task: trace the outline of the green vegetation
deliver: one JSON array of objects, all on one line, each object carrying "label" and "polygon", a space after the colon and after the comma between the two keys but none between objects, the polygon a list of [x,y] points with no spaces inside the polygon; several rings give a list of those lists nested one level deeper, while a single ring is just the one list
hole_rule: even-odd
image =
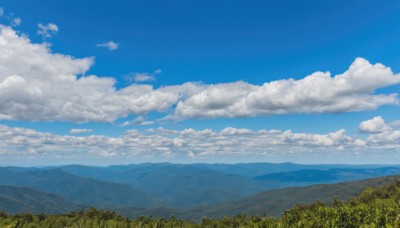
[{"label": "green vegetation", "polygon": [[171,216],[167,219],[153,219],[150,217],[139,217],[131,220],[112,211],[98,210],[91,208],[86,212],[71,213],[62,215],[50,215],[40,214],[36,215],[28,214],[7,215],[6,213],[0,213],[0,227],[111,227],[217,227],[400,227],[400,182],[398,181],[384,187],[374,188],[369,188],[360,193],[357,197],[345,202],[334,198],[332,206],[328,206],[318,201],[306,206],[297,205],[288,210],[278,219],[271,217],[265,217],[238,215],[221,219],[213,219],[203,218],[198,222],[178,220]]},{"label": "green vegetation", "polygon": [[3,210],[13,214],[28,213],[32,213],[36,214],[40,213],[53,214],[58,214],[67,213],[71,211],[78,211],[82,209],[82,205],[79,205],[68,200],[60,196],[53,194],[47,193],[34,189],[27,187],[5,186],[0,186],[0,211]]},{"label": "green vegetation", "polygon": [[400,181],[400,176],[389,176],[385,177],[369,179],[359,181],[345,182],[334,184],[324,184],[301,187],[291,187],[282,189],[270,190],[258,193],[249,197],[237,199],[232,201],[214,205],[206,205],[193,208],[183,209],[174,209],[163,207],[146,209],[131,207],[113,209],[120,213],[130,218],[142,216],[148,216],[168,218],[170,214],[174,214],[176,218],[187,220],[199,220],[203,217],[218,219],[224,218],[225,216],[232,217],[238,214],[245,214],[249,216],[261,216],[265,214],[276,218],[281,217],[282,214],[297,204],[307,205],[317,201],[330,205],[332,204],[332,199],[336,197],[341,200],[346,201],[352,199],[362,192],[364,189],[382,187],[394,182]]}]

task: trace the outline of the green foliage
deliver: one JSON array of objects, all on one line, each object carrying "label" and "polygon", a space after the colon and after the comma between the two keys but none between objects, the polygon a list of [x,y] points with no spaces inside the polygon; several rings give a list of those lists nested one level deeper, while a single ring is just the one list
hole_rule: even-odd
[{"label": "green foliage", "polygon": [[5,211],[0,212],[0,227],[92,227],[100,228],[133,227],[150,228],[173,227],[205,227],[209,228],[228,227],[254,227],[258,228],[265,227],[347,227],[400,227],[400,182],[397,182],[384,187],[374,189],[370,188],[365,190],[352,200],[343,202],[338,199],[334,199],[331,207],[321,202],[317,201],[309,205],[297,205],[288,210],[278,219],[271,217],[248,216],[242,214],[231,217],[226,217],[222,219],[212,219],[204,217],[197,223],[190,221],[186,221],[177,219],[172,215],[167,219],[162,218],[156,219],[141,216],[134,219],[129,219],[112,211],[102,210],[98,210],[94,208],[90,208],[85,212],[81,211],[77,213],[73,212],[61,215],[29,214],[8,215]]}]

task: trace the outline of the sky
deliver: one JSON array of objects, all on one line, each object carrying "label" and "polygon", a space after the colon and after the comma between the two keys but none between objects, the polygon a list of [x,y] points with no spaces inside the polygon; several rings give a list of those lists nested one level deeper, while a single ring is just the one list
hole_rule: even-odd
[{"label": "sky", "polygon": [[25,166],[71,164],[107,165],[152,162],[195,163],[283,162],[309,163],[384,164],[398,164],[400,160],[400,26],[400,1],[354,0],[299,0],[259,1],[229,0],[210,1],[102,0],[2,0],[0,4],[0,164]]}]

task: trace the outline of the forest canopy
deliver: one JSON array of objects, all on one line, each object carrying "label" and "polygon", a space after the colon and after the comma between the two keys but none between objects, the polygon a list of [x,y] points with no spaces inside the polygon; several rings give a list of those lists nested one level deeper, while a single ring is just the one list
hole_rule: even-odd
[{"label": "forest canopy", "polygon": [[109,228],[118,227],[365,227],[400,227],[400,182],[396,182],[389,185],[378,188],[369,188],[363,191],[356,197],[348,201],[344,202],[338,199],[333,199],[333,204],[329,206],[318,201],[308,205],[297,205],[288,210],[279,218],[253,216],[249,217],[243,214],[221,219],[212,219],[204,217],[199,221],[178,220],[172,215],[167,219],[162,218],[140,217],[132,219],[127,218],[112,211],[102,210],[91,208],[86,211],[72,212],[68,214],[57,215],[35,214],[23,214],[9,215],[4,212],[0,212],[0,227],[105,227]]}]

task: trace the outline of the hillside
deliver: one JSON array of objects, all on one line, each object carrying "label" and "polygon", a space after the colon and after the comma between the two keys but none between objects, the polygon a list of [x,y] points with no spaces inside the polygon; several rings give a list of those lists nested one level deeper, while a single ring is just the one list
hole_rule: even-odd
[{"label": "hillside", "polygon": [[160,163],[137,164],[103,167],[93,167],[73,165],[58,167],[66,172],[76,175],[99,179],[105,181],[127,184],[156,196],[162,201],[163,206],[177,208],[223,203],[232,200],[249,196],[262,191],[293,186],[303,186],[322,183],[331,183],[363,179],[388,175],[400,174],[400,169],[396,167],[382,167],[378,165],[307,165],[289,163],[266,163],[220,164],[182,164]]},{"label": "hillside", "polygon": [[[160,163],[145,163],[143,164],[119,165],[104,167],[96,167],[77,165],[73,165],[54,167],[14,167],[0,168],[0,185],[25,186],[45,192],[59,195],[68,200],[89,206],[94,206],[98,208],[117,209],[127,214],[135,214],[139,213],[162,215],[169,215],[171,211],[190,217],[204,211],[210,215],[217,214],[210,206],[229,205],[221,207],[219,211],[224,211],[225,207],[233,208],[236,213],[242,209],[244,204],[237,209],[229,203],[269,190],[290,187],[309,186],[315,184],[343,182],[395,174],[400,173],[400,167],[382,167],[378,165],[305,165],[289,163],[282,163],[278,164],[268,163],[232,164],[182,164]],[[258,212],[258,206],[248,211],[254,210]],[[288,207],[283,205],[284,210]],[[278,212],[283,210],[278,208]]]},{"label": "hillside", "polygon": [[251,177],[233,174],[229,174],[211,169],[194,165],[186,165],[163,163],[158,164],[145,164],[125,166],[114,166],[103,168],[98,167],[70,166],[60,167],[63,171],[72,173],[75,175],[82,175],[93,178],[98,178],[102,180],[131,185],[136,188],[154,195],[161,199],[164,206],[171,207],[187,207],[204,204],[216,204],[243,197],[268,189],[283,187],[288,185],[282,185],[278,182],[273,180],[263,181],[259,181]]},{"label": "hillside", "polygon": [[6,211],[13,214],[18,213],[42,213],[53,214],[66,213],[72,211],[77,211],[83,208],[83,205],[79,205],[60,196],[39,191],[31,188],[25,187],[4,186],[0,186],[0,211]]},{"label": "hillside", "polygon": [[363,179],[389,175],[400,174],[400,167],[380,167],[378,168],[342,168],[320,169],[305,169],[287,172],[272,173],[260,176],[255,177],[256,179],[261,180],[273,180],[283,182],[300,182],[309,183],[326,182],[324,183],[343,181]]},{"label": "hillside", "polygon": [[315,201],[319,201],[329,203],[336,197],[342,200],[348,200],[354,197],[363,190],[369,187],[378,187],[386,185],[400,179],[400,176],[389,176],[391,177],[376,178],[359,181],[338,183],[339,184],[324,184],[305,187],[291,187],[283,189],[273,190],[263,192],[250,197],[245,198],[222,204],[216,207],[207,207],[194,209],[194,210],[182,213],[182,218],[200,218],[200,215],[218,218],[225,216],[232,216],[236,214],[244,213],[248,215],[261,215],[265,214],[276,217],[281,215],[286,210],[297,204],[309,204]]},{"label": "hillside", "polygon": [[59,169],[41,170],[36,170],[20,172],[14,172],[0,167],[0,185],[24,186],[33,188],[44,192],[56,194],[64,197],[69,200],[90,206],[91,205],[99,207],[107,207],[140,205],[143,207],[149,207],[158,205],[157,199],[149,194],[136,189],[128,185],[117,183],[107,182],[89,178],[77,176],[67,173]]},{"label": "hillside", "polygon": [[399,218],[400,210],[400,181],[395,181],[382,187],[365,189],[355,197],[347,201],[335,199],[331,207],[319,201],[315,201],[307,205],[296,205],[285,211],[280,218],[276,218],[265,216],[247,216],[243,214],[217,219],[205,217],[198,221],[184,220],[177,219],[172,215],[168,218],[140,217],[129,219],[112,211],[102,210],[98,210],[90,207],[87,211],[75,212],[59,215],[49,215],[41,214],[37,215],[25,214],[9,215],[3,212],[0,213],[0,226],[3,227],[147,227],[186,227],[190,228],[211,227],[264,227],[268,228],[283,227],[396,227],[400,227],[400,222]]},{"label": "hillside", "polygon": [[229,174],[234,174],[251,177],[256,177],[276,173],[287,173],[302,170],[315,170],[338,169],[374,169],[384,167],[388,165],[354,165],[332,164],[298,164],[289,162],[279,163],[272,163],[260,162],[258,163],[248,163],[226,164],[220,164],[216,163],[210,164],[204,164],[200,163],[196,164],[192,164],[195,166],[218,171],[223,172]]},{"label": "hillside", "polygon": [[353,198],[363,190],[369,187],[378,187],[386,185],[400,179],[400,176],[389,176],[358,181],[346,182],[334,184],[323,184],[304,187],[292,187],[281,189],[265,191],[252,196],[213,206],[202,206],[193,208],[189,210],[185,210],[166,208],[149,209],[145,210],[136,208],[121,208],[116,211],[124,214],[129,217],[134,217],[142,215],[157,217],[167,217],[171,214],[178,218],[183,219],[198,220],[205,216],[211,218],[221,218],[227,216],[233,216],[238,214],[255,215],[261,216],[265,214],[269,216],[279,217],[284,211],[297,204],[309,204],[315,201],[319,201],[327,203],[331,203],[333,198],[338,198],[342,200],[347,200]]}]

